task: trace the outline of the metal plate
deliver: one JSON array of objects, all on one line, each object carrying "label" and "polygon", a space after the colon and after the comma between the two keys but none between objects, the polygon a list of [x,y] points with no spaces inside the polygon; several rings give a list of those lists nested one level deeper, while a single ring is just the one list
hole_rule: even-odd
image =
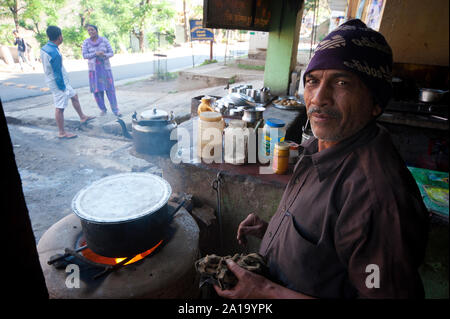
[{"label": "metal plate", "polygon": [[[294,96],[283,96],[285,97],[280,97],[272,102],[274,106],[275,107],[279,109],[288,110],[295,110],[300,111],[306,105],[299,99],[298,99]],[[302,105],[296,106],[286,106],[275,102],[282,100],[284,99],[294,100],[297,102],[301,104]]]},{"label": "metal plate", "polygon": [[82,219],[93,222],[102,223],[110,223],[130,221],[139,218],[156,211],[167,204],[172,192],[170,184],[160,177],[152,174],[144,173],[122,173],[103,178],[82,189],[77,193],[72,201],[72,208],[74,213]]}]

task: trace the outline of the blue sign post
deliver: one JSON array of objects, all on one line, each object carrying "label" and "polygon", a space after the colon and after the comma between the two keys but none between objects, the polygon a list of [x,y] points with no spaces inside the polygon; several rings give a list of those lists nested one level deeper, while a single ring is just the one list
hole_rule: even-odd
[{"label": "blue sign post", "polygon": [[197,20],[191,19],[193,20],[189,20],[190,26],[191,41],[194,40],[204,40],[213,41],[214,39],[214,35],[211,29],[203,28],[202,24],[202,20]]},{"label": "blue sign post", "polygon": [[190,19],[189,21],[190,26],[191,44],[192,47],[192,41],[195,40],[206,41],[210,41],[210,60],[214,59],[213,58],[213,47],[214,35],[211,29],[203,28],[202,21],[203,20]]}]

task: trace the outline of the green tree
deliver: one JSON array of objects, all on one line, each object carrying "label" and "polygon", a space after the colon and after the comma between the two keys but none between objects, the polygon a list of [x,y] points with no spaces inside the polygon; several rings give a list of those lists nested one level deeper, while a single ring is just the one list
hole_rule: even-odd
[{"label": "green tree", "polygon": [[12,24],[4,23],[5,24],[0,24],[0,44],[4,44],[9,45],[14,42],[14,38],[11,31],[14,27]]},{"label": "green tree", "polygon": [[[108,11],[113,4],[114,1],[107,1],[99,0],[95,1],[87,0],[80,0],[80,6],[74,14],[79,17],[79,31],[81,35],[79,40],[80,47],[84,39],[88,37],[86,29],[87,24],[91,24],[98,27],[99,35],[106,37],[111,44],[115,52],[119,49],[120,43],[123,42],[123,37],[116,24],[117,17],[122,13],[116,12]],[[109,5],[108,8],[104,6]]]},{"label": "green tree", "polygon": [[194,5],[191,0],[183,0],[183,11],[179,13],[178,18],[178,23],[182,24],[184,29],[184,34],[186,42],[187,41],[189,41],[190,37],[190,31],[189,20],[192,19],[202,19],[203,17],[203,6],[201,5]]},{"label": "green tree", "polygon": [[44,45],[48,40],[45,31],[48,25],[57,25],[59,16],[58,17],[58,12],[65,4],[67,0],[27,0],[25,9],[19,20],[21,27],[34,32],[36,40],[41,44],[39,45]]},{"label": "green tree", "polygon": [[46,42],[45,29],[47,24],[56,23],[58,16],[58,10],[64,6],[66,0],[0,0],[0,18],[6,19],[11,18],[14,22],[15,29],[19,29],[21,27],[34,32],[37,40],[42,44]]},{"label": "green tree", "polygon": [[174,32],[173,20],[175,12],[170,3],[165,0],[101,0],[101,11],[104,16],[103,19],[112,20],[117,28],[118,33],[124,36],[134,35],[139,40],[139,50],[143,53],[145,46],[145,34],[150,30],[149,38],[153,37],[152,33],[169,33]]},{"label": "green tree", "polygon": [[78,26],[72,26],[70,27],[66,27],[62,29],[63,36],[64,40],[64,44],[71,49],[73,57],[77,59],[81,58],[82,56],[81,49],[83,41],[88,37],[88,34],[84,27]]},{"label": "green tree", "polygon": [[6,18],[10,17],[12,18],[14,22],[15,28],[17,31],[19,28],[19,18],[20,14],[24,11],[26,4],[23,3],[23,1],[15,0],[2,0],[0,3],[0,17]]}]

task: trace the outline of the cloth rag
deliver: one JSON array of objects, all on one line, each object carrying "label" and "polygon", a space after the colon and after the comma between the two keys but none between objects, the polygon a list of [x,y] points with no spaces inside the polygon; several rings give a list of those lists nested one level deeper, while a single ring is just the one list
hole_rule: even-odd
[{"label": "cloth rag", "polygon": [[227,290],[232,288],[236,285],[238,280],[234,274],[228,269],[226,260],[230,259],[237,263],[241,267],[247,270],[264,276],[268,276],[268,268],[265,260],[259,253],[251,253],[249,254],[236,254],[232,257],[228,256],[221,257],[214,254],[208,255],[200,259],[195,262],[195,267],[200,276],[200,287],[207,283],[216,285],[223,289]]}]

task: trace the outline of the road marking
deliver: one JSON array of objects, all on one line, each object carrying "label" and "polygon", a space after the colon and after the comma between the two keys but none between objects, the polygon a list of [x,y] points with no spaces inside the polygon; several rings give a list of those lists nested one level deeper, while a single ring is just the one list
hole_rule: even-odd
[{"label": "road marking", "polygon": [[38,86],[32,85],[28,85],[19,83],[9,82],[4,82],[0,84],[2,84],[5,86],[15,86],[19,88],[24,88],[33,90],[34,89],[38,89],[43,92],[46,92],[50,90],[48,87],[40,88]]}]

